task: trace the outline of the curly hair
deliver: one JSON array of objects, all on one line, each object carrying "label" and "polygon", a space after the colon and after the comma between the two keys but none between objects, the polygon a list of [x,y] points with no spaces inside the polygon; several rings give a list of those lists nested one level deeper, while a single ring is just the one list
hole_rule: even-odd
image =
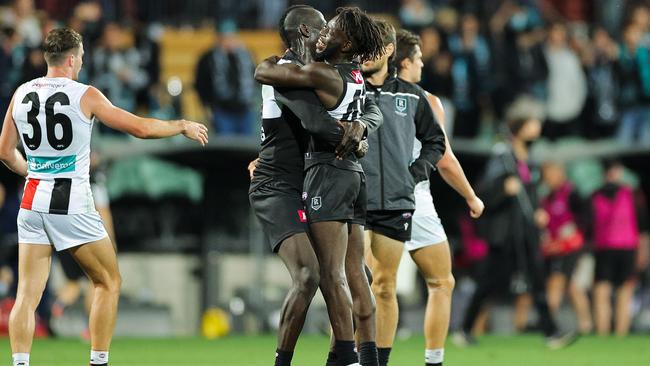
[{"label": "curly hair", "polygon": [[380,29],[376,23],[364,12],[357,7],[342,7],[337,9],[337,17],[338,15],[337,25],[346,35],[352,43],[352,51],[353,57],[358,57],[361,62],[376,59],[382,55],[384,46]]}]

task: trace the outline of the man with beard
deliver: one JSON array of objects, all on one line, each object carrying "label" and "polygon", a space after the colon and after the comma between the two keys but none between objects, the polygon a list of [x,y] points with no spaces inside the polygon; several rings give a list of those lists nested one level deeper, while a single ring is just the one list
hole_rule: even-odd
[{"label": "man with beard", "polygon": [[[320,265],[321,287],[326,303],[335,339],[335,350],[338,365],[358,365],[358,360],[354,348],[352,301],[346,275],[346,261],[350,256],[349,251],[363,252],[361,225],[365,224],[365,175],[356,157],[348,155],[337,158],[337,150],[326,136],[311,135],[305,159],[306,176],[303,186],[303,194],[312,242]],[[258,66],[255,77],[259,82],[280,88],[306,88],[314,91],[321,103],[314,108],[326,107],[331,116],[342,121],[356,120],[362,112],[361,107],[365,99],[364,81],[356,59],[366,60],[373,59],[382,52],[383,44],[376,24],[358,8],[339,8],[336,15],[321,32],[316,48],[316,53],[318,62],[302,66],[287,64],[277,64],[276,59],[268,59]],[[364,359],[365,348],[375,349],[374,333],[370,327],[360,325],[359,329],[371,329],[367,334],[359,334],[362,365],[376,364],[376,359]],[[355,312],[360,323],[369,323],[374,315],[374,307],[369,307],[367,313]],[[367,279],[363,278],[366,294],[360,296],[371,298]],[[356,267],[363,268],[363,255],[354,255],[360,260]]]},{"label": "man with beard", "polygon": [[[446,151],[445,136],[433,113],[425,91],[418,86],[397,77],[391,64],[396,50],[396,37],[394,27],[380,19],[379,24],[386,47],[382,55],[363,64],[362,69],[366,77],[369,97],[374,99],[384,116],[384,123],[375,134],[369,136],[370,150],[362,162],[368,178],[368,209],[366,229],[366,257],[374,278],[372,289],[377,301],[377,342],[380,366],[386,366],[388,362],[398,322],[398,307],[396,293],[397,270],[404,248],[404,243],[411,239],[412,216],[415,209],[414,191],[416,184],[427,181],[432,170]],[[421,145],[418,157],[412,160],[415,143]]]},{"label": "man with beard", "polygon": [[[293,284],[284,302],[279,329],[275,366],[290,365],[296,343],[303,326],[308,308],[319,284],[319,268],[317,259],[307,235],[306,217],[301,198],[304,165],[303,156],[307,141],[307,132],[332,136],[336,141],[341,141],[340,129],[336,119],[330,116],[324,108],[311,108],[312,104],[319,103],[314,93],[302,91],[296,97],[281,104],[277,99],[273,86],[263,85],[263,112],[262,143],[259,158],[250,165],[251,185],[249,196],[252,207],[271,243],[273,251],[278,254],[291,274]],[[279,29],[281,37],[288,49],[279,64],[289,63],[301,66],[312,61],[320,30],[327,24],[322,14],[311,6],[299,5],[288,8],[280,20]],[[339,146],[339,151],[344,154],[357,147],[366,125],[373,130],[381,121],[381,116],[376,106],[367,103],[362,121],[349,122],[348,132]],[[291,110],[296,109],[299,118]]]}]

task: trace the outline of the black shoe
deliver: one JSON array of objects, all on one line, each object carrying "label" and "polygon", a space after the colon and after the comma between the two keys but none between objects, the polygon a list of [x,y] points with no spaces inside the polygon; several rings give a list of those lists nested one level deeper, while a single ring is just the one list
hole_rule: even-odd
[{"label": "black shoe", "polygon": [[461,347],[465,347],[474,346],[478,344],[477,340],[470,334],[462,330],[459,330],[452,335],[452,341],[456,346]]},{"label": "black shoe", "polygon": [[546,346],[552,350],[556,350],[564,348],[571,345],[576,341],[578,337],[576,331],[558,331],[551,335],[546,337]]}]

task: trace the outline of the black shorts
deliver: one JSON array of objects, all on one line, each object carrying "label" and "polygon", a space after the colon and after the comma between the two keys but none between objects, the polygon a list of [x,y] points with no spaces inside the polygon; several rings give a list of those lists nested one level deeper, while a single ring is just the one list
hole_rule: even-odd
[{"label": "black shorts", "polygon": [[395,240],[403,242],[411,240],[412,220],[413,210],[381,210],[379,211],[368,211],[366,218],[366,223],[365,230],[371,230]]},{"label": "black shorts", "polygon": [[595,272],[595,278],[596,282],[603,281],[612,283],[616,288],[635,275],[635,268],[636,250],[601,250],[595,252],[596,263]]},{"label": "black shorts", "polygon": [[273,252],[277,253],[282,242],[293,235],[307,232],[307,221],[305,212],[301,197],[301,193],[300,189],[286,182],[277,179],[266,182],[255,187],[249,194],[249,200],[252,208],[261,225],[264,232],[268,238]]},{"label": "black shorts", "polygon": [[361,225],[365,224],[367,197],[366,191],[365,174],[361,172],[338,168],[328,164],[317,164],[307,170],[305,178],[302,198],[306,209],[308,222],[313,223],[329,221],[339,221]]},{"label": "black shorts", "polygon": [[553,256],[545,258],[544,262],[547,276],[556,273],[561,273],[569,280],[572,276],[574,271],[581,252],[577,252],[566,255],[560,256]]},{"label": "black shorts", "polygon": [[71,281],[76,281],[86,277],[86,276],[81,267],[72,256],[68,250],[57,252],[57,255],[66,278]]}]

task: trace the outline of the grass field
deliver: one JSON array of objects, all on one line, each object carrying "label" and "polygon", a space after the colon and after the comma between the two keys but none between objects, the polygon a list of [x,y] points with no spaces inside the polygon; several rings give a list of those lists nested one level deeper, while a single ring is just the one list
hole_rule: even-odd
[{"label": "grass field", "polygon": [[[540,336],[528,336],[506,337],[488,336],[480,339],[480,346],[469,349],[461,349],[448,345],[445,365],[450,366],[466,365],[470,366],[519,366],[602,366],[650,366],[650,336],[635,336],[624,339],[610,338],[584,337],[571,347],[560,351],[545,350]],[[211,341],[200,339],[115,339],[111,351],[110,366],[174,365],[179,366],[272,366],[276,341],[270,336],[242,337],[238,336]],[[88,364],[88,345],[73,339],[56,340],[37,340],[34,344],[31,359],[31,366],[84,366]],[[325,337],[301,337],[293,366],[324,366],[328,342]],[[397,342],[391,358],[391,365],[398,366],[423,365],[422,338],[415,337],[408,340]],[[2,364],[7,365],[11,364],[8,339],[1,339],[4,355]]]}]

